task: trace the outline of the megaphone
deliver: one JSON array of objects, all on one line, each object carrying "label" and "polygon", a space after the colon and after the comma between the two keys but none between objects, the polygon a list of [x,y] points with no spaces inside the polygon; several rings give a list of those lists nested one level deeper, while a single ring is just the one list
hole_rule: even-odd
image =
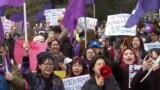
[{"label": "megaphone", "polygon": [[108,78],[111,74],[112,73],[110,67],[105,65],[101,67],[100,70],[100,75],[104,78]]}]

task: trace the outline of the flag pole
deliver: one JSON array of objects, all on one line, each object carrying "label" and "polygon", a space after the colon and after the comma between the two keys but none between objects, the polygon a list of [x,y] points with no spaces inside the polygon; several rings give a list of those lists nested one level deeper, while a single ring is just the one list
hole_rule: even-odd
[{"label": "flag pole", "polygon": [[86,16],[84,17],[85,29],[84,27],[85,33],[85,48],[87,48],[87,27],[86,29],[87,25],[86,20]]},{"label": "flag pole", "polygon": [[93,2],[93,14],[94,20],[96,16],[95,11],[95,2]]},{"label": "flag pole", "polygon": [[25,38],[25,42],[29,42],[28,41],[27,29],[27,25],[26,12],[26,3],[24,1],[23,5],[23,9],[24,19],[24,26]]},{"label": "flag pole", "polygon": [[9,72],[8,67],[7,60],[5,56],[5,66],[6,72]]},{"label": "flag pole", "polygon": [[[92,4],[93,2],[93,18],[95,19],[96,18],[95,7],[96,9],[95,3],[93,0]],[[95,24],[95,20],[94,20],[94,24]],[[95,28],[94,31],[95,32],[96,32]]]}]

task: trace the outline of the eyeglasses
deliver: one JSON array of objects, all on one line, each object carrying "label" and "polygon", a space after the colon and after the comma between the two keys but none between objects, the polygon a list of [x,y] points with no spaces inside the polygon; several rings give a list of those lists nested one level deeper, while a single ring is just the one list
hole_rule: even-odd
[{"label": "eyeglasses", "polygon": [[55,66],[52,64],[46,63],[41,63],[46,67],[50,67],[48,66],[53,67]]}]

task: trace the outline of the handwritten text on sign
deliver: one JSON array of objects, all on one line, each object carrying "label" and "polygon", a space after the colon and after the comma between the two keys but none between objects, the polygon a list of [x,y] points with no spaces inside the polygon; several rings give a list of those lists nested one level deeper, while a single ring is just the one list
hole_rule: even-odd
[{"label": "handwritten text on sign", "polygon": [[53,9],[45,10],[44,14],[46,18],[46,22],[48,26],[53,26],[58,24],[58,19],[63,17],[64,13],[65,13],[65,9],[63,8],[61,9]]},{"label": "handwritten text on sign", "polygon": [[144,48],[147,52],[148,51],[154,48],[160,48],[160,43],[146,43],[144,44]]},{"label": "handwritten text on sign", "polygon": [[63,79],[63,83],[64,83],[65,90],[81,90],[81,88],[86,81],[90,79],[90,76],[88,75],[84,75],[82,76],[81,76],[70,78]]},{"label": "handwritten text on sign", "polygon": [[105,30],[105,35],[111,36],[118,35],[122,35],[135,36],[136,32],[136,26],[134,26],[131,28],[125,28],[124,26],[126,23],[130,15],[131,14],[118,14],[114,15],[110,15],[108,16]]},{"label": "handwritten text on sign", "polygon": [[9,32],[11,32],[11,28],[12,26],[16,26],[17,28],[17,29],[21,30],[22,28],[22,21],[18,22],[14,22],[8,19],[4,16],[2,18],[1,16],[2,26],[3,24],[3,29],[4,33]]},{"label": "handwritten text on sign", "polygon": [[[86,28],[89,29],[93,29],[94,31],[96,24],[97,26],[97,19],[92,18],[88,17],[86,17]],[[80,17],[82,18],[78,18],[77,28],[80,29],[78,28],[82,29],[85,29],[85,17]]]}]

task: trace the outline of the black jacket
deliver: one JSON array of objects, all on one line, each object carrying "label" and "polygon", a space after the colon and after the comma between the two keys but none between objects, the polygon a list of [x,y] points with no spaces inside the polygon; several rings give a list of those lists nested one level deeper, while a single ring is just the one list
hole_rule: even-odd
[{"label": "black jacket", "polygon": [[141,84],[140,80],[147,74],[147,70],[146,72],[141,71],[143,70],[141,68],[137,73],[132,80],[131,85],[131,90],[160,90],[160,69],[157,70],[152,72]]},{"label": "black jacket", "polygon": [[94,77],[92,77],[87,81],[85,83],[81,89],[82,90],[120,90],[119,86],[117,82],[113,76],[112,74],[109,78],[105,79],[105,82],[103,86],[101,87],[100,87],[97,85]]}]

